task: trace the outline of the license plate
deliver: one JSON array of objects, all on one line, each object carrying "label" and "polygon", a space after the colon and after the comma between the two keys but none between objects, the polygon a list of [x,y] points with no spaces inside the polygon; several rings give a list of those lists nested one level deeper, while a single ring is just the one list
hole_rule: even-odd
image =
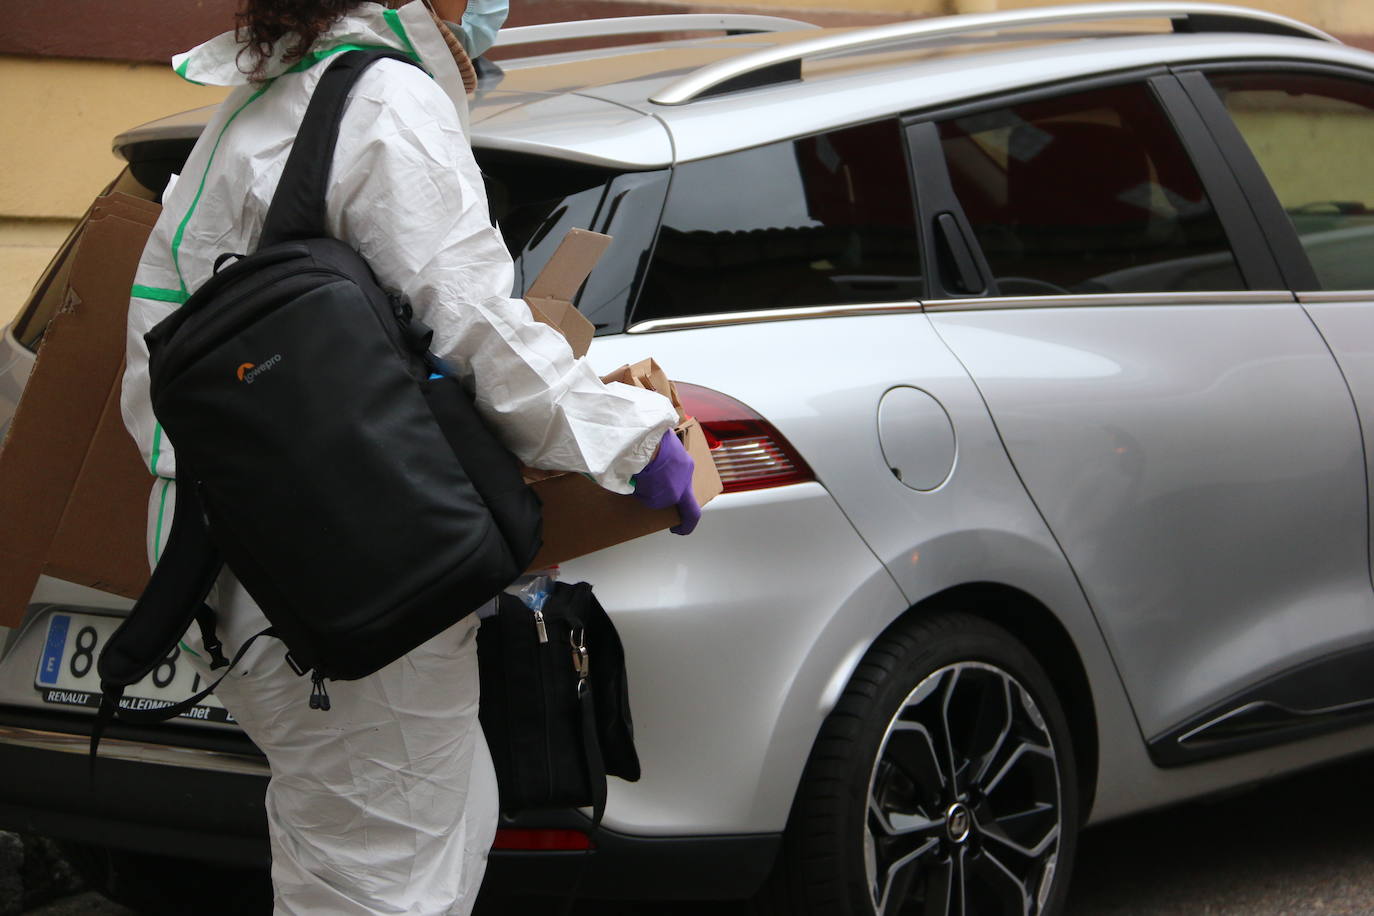
[{"label": "license plate", "polygon": [[[97,708],[100,701],[99,676],[95,668],[101,649],[121,623],[121,618],[65,612],[49,614],[45,641],[35,676],[35,686],[46,703]],[[179,702],[197,693],[206,686],[199,673],[188,661],[179,645],[147,676],[126,689],[120,705],[131,709],[155,709]],[[233,722],[233,718],[212,694],[179,717],[200,721]]]}]

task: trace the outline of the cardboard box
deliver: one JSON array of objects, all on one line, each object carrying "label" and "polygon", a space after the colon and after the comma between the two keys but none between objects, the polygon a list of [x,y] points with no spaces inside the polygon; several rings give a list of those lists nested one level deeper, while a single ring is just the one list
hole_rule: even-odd
[{"label": "cardboard box", "polygon": [[[542,500],[544,509],[543,546],[530,568],[540,569],[674,526],[681,520],[676,508],[650,510],[631,496],[611,493],[580,474],[527,469],[524,476]],[[578,358],[586,354],[594,335],[594,327],[571,302],[610,243],[610,236],[573,228],[528,291],[526,301],[536,319],[562,332]],[[693,488],[699,504],[704,505],[721,492],[722,486],[703,431],[696,420],[685,416],[672,382],[652,358],[621,368],[603,378],[607,382],[618,382],[652,390],[669,397],[679,414],[677,433],[695,462]]]},{"label": "cardboard box", "polygon": [[128,298],[139,256],[160,210],[154,203],[114,192],[97,200],[75,249],[64,302],[50,324],[0,455],[0,626],[18,625],[41,573],[127,597],[140,595],[148,577],[145,528],[151,478],[122,422],[119,403]]},{"label": "cardboard box", "polygon": [[[149,575],[146,554],[147,500],[153,481],[122,421],[120,399],[128,299],[139,257],[160,211],[158,204],[113,192],[96,201],[74,253],[63,306],[51,322],[0,455],[0,627],[19,624],[41,573],[130,598],[141,595]],[[580,474],[533,471],[527,476],[545,503],[545,546],[532,568],[540,568],[676,525],[680,519],[675,509],[649,510],[632,497],[609,493]],[[563,333],[579,357],[587,353],[595,328],[572,305],[571,301],[610,242],[609,236],[573,229],[531,287],[528,301],[533,316]],[[695,420],[682,417],[677,432],[698,464],[693,488],[703,505],[721,491],[703,431]],[[657,364],[648,359],[606,377],[664,393],[681,409],[670,381]]]},{"label": "cardboard box", "polygon": [[572,301],[592,270],[612,241],[611,236],[579,229],[571,229],[553,255],[527,291],[525,300],[536,319],[560,331],[568,341],[575,356],[580,358],[586,354],[594,336],[595,326],[577,310]]},{"label": "cardboard box", "polygon": [[[544,503],[543,546],[529,568],[540,569],[671,527],[681,520],[676,508],[650,510],[631,495],[611,493],[582,475],[527,471],[526,478]],[[654,360],[647,359],[604,376],[603,381],[629,384],[658,392],[669,398],[677,409],[680,421],[675,431],[694,461],[693,492],[702,507],[722,492],[722,485],[703,429],[695,418],[685,416],[673,384]]]}]

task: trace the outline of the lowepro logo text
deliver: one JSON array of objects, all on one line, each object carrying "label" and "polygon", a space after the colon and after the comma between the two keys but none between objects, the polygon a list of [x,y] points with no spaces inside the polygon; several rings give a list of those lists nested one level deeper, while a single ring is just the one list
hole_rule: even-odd
[{"label": "lowepro logo text", "polygon": [[236,373],[239,380],[250,385],[259,376],[275,367],[282,359],[282,354],[276,354],[260,364],[244,363],[239,366]]}]

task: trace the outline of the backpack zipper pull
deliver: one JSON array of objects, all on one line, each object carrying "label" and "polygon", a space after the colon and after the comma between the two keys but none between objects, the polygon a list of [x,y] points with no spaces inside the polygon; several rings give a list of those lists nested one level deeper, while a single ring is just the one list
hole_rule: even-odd
[{"label": "backpack zipper pull", "polygon": [[542,644],[548,643],[548,636],[544,617],[541,610],[537,609],[533,609],[533,613],[535,621],[535,625],[538,637],[538,641]]},{"label": "backpack zipper pull", "polygon": [[310,708],[328,711],[331,707],[330,699],[323,682],[325,677],[316,671],[312,676],[312,691],[310,699]]}]

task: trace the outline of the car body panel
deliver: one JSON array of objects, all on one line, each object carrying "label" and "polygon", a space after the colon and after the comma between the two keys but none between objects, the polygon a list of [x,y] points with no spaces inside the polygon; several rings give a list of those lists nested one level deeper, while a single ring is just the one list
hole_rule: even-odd
[{"label": "car body panel", "polygon": [[622,106],[578,94],[519,94],[498,90],[487,94],[487,105],[500,105],[499,113],[489,114],[484,106],[474,110],[474,134],[481,139],[476,142],[483,148],[552,156],[569,161],[592,165],[638,169],[660,167],[673,163],[673,150],[669,137],[658,122]]},{"label": "car body panel", "polygon": [[1374,638],[1374,592],[1369,588],[1364,456],[1351,398],[1324,343],[1297,304],[993,310],[936,316],[933,320],[978,383],[1023,481],[1065,550],[1110,641],[1146,736],[1152,736],[1271,673]]},{"label": "car body panel", "polygon": [[[1018,587],[1054,610],[1069,632],[1092,681],[1095,716],[1104,731],[1102,775],[1124,768],[1117,753],[1142,756],[1140,733],[1097,626],[1063,556],[1016,477],[973,383],[922,313],[814,319],[599,338],[589,355],[600,372],[650,351],[679,380],[718,389],[761,413],[800,451],[902,591],[899,605],[839,606],[823,619],[808,654],[800,657],[779,721],[757,723],[762,728],[792,727],[814,736],[869,644],[907,608],[950,588],[974,582],[1000,582]],[[885,463],[877,435],[878,406],[885,392],[904,383],[934,394],[950,415],[958,441],[958,457],[951,479],[932,492],[914,491],[896,480]],[[798,772],[802,761],[794,736],[773,734],[774,775]],[[701,528],[715,523],[708,505]]]},{"label": "car body panel", "polygon": [[15,338],[12,325],[7,325],[0,336],[0,442],[3,442],[36,356],[22,346]]},{"label": "car body panel", "polygon": [[828,676],[814,660],[832,622],[838,618],[871,625],[871,618],[898,615],[905,606],[895,586],[823,488],[813,483],[764,491],[723,495],[707,508],[697,532],[679,542],[666,531],[562,565],[560,577],[593,582],[625,645],[633,709],[653,712],[636,718],[636,735],[644,776],[635,784],[612,779],[605,823],[617,830],[642,835],[721,834],[780,831],[785,824],[800,773],[824,710],[818,700]]},{"label": "car body panel", "polygon": [[[1301,296],[1306,311],[1330,348],[1346,380],[1357,409],[1363,438],[1364,454],[1368,476],[1366,498],[1374,492],[1374,300],[1366,293],[1327,293]],[[1370,527],[1370,561],[1374,569],[1374,527]]]}]

